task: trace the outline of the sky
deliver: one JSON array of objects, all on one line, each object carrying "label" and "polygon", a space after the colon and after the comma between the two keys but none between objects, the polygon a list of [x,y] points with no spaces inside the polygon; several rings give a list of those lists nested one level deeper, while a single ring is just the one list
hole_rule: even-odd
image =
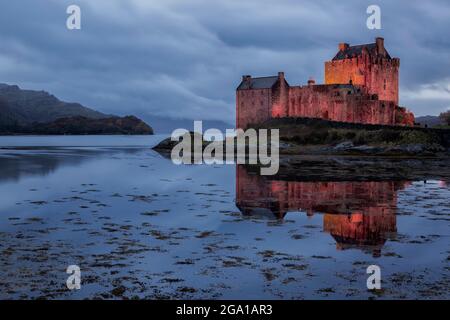
[{"label": "sky", "polygon": [[[12,1],[0,0],[0,83],[17,84],[22,88],[48,91],[64,101],[77,102],[102,112],[120,115],[134,114],[149,122],[157,119],[222,121],[234,126],[235,114],[235,90],[243,74],[258,76],[276,75],[278,71],[284,71],[290,85],[304,85],[309,77],[315,78],[317,83],[323,83],[324,63],[336,54],[339,41],[354,44],[374,42],[375,36],[385,37],[385,45],[391,56],[400,57],[400,105],[406,106],[417,115],[436,115],[450,107],[450,1],[372,1],[228,0],[21,0]],[[67,7],[73,3],[81,8],[81,30],[67,30]],[[381,9],[381,30],[369,30],[366,25],[368,5],[377,4]]]}]

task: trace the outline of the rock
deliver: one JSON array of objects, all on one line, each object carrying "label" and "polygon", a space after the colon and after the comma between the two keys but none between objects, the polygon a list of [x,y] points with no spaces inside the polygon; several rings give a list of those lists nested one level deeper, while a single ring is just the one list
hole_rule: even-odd
[{"label": "rock", "polygon": [[118,287],[113,289],[111,292],[112,295],[117,297],[121,296],[125,293],[126,289],[124,286],[120,286]]},{"label": "rock", "polygon": [[360,145],[362,146],[356,146],[350,149],[353,151],[357,151],[359,152],[373,154],[378,153],[384,151],[383,148],[372,146],[364,145]]},{"label": "rock", "polygon": [[284,148],[288,148],[292,147],[292,144],[285,142],[281,141],[279,142],[279,146],[282,150]]},{"label": "rock", "polygon": [[399,153],[416,154],[423,153],[425,150],[425,146],[421,144],[410,144],[406,145],[402,145],[390,147],[386,149],[386,152],[393,153]]},{"label": "rock", "polygon": [[345,141],[341,143],[340,143],[333,148],[334,150],[339,151],[347,150],[354,147],[354,145],[352,141]]},{"label": "rock", "polygon": [[426,150],[425,146],[422,144],[410,144],[408,145],[400,146],[400,149],[406,152],[411,153],[420,153]]},{"label": "rock", "polygon": [[172,150],[172,148],[179,142],[173,141],[172,141],[170,137],[165,139],[151,149],[158,150],[163,150],[168,151]]},{"label": "rock", "polygon": [[[153,149],[159,151],[170,151],[172,150],[174,146],[181,142],[181,138],[177,141],[173,141],[172,142],[171,137],[169,137],[160,142],[160,143],[152,148]],[[198,139],[198,141],[201,141],[202,145],[202,150],[211,142],[209,141],[204,140],[202,135],[198,133],[190,132],[189,131],[191,142],[192,150],[193,152],[194,144],[194,139]]]}]

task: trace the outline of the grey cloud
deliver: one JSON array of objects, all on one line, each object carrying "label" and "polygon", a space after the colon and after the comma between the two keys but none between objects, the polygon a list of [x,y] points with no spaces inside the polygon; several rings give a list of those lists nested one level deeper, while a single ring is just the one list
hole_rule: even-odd
[{"label": "grey cloud", "polygon": [[[450,5],[446,2],[377,1],[382,10],[382,31],[372,31],[365,28],[366,8],[373,1],[300,1],[290,0],[272,1],[262,0],[233,1],[227,0],[203,1],[197,0],[181,1],[116,0],[46,1],[19,0],[0,4],[0,81],[17,84],[23,87],[46,90],[67,101],[77,101],[104,112],[122,114],[135,114],[144,118],[168,116],[175,118],[221,120],[232,124],[234,120],[234,91],[242,74],[269,75],[284,70],[289,82],[295,84],[305,83],[310,75],[323,82],[323,63],[335,54],[338,42],[362,43],[373,41],[374,36],[383,35],[390,54],[401,58],[401,103],[408,106],[417,114],[437,113],[450,106],[450,101],[444,96],[438,99],[423,93],[425,87],[449,85],[450,45],[446,32],[450,27]],[[82,9],[82,31],[68,31],[65,27],[65,7],[76,2]],[[422,92],[420,98],[409,93]]]}]

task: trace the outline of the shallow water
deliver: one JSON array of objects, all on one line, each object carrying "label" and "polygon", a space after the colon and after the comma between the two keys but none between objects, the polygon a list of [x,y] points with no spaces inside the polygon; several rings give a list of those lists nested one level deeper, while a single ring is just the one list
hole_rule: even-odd
[{"label": "shallow water", "polygon": [[[283,299],[306,298],[322,299],[413,298],[449,299],[450,219],[450,190],[448,180],[440,180],[432,173],[433,180],[409,181],[394,179],[368,181],[349,176],[317,181],[302,177],[288,179],[261,177],[244,167],[192,165],[178,166],[149,148],[163,137],[86,137],[0,137],[0,179],[0,299],[23,298],[71,299],[86,298],[136,298],[159,299],[193,298],[244,299]],[[66,286],[66,267],[75,264],[81,267],[81,290],[69,291]],[[368,291],[366,268],[373,263],[381,268],[382,290]],[[319,170],[328,171],[326,164]]]}]

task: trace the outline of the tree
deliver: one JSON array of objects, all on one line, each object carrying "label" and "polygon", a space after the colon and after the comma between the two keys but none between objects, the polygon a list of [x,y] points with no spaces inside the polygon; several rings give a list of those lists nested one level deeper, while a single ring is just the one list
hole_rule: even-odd
[{"label": "tree", "polygon": [[450,110],[447,110],[447,111],[440,113],[439,117],[445,124],[450,125]]}]

